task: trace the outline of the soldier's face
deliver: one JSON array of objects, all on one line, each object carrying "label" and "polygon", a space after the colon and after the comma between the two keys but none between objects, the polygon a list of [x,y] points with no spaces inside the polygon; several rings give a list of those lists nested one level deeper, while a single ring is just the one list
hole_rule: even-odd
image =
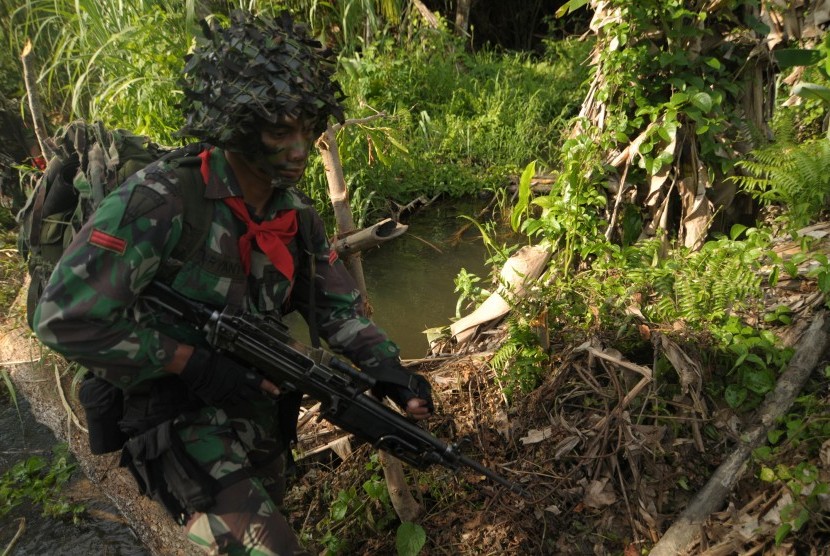
[{"label": "soldier's face", "polygon": [[255,165],[265,174],[271,178],[273,187],[285,187],[296,184],[303,175],[309,156],[314,134],[311,126],[306,123],[304,119],[292,117],[283,117],[276,124],[263,128],[260,133],[260,139],[263,147],[262,152],[257,154],[253,157]]}]

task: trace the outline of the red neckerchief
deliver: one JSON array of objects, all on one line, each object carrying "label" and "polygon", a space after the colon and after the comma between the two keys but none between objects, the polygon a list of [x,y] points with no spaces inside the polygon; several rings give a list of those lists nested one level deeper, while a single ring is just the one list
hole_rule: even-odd
[{"label": "red neckerchief", "polygon": [[[256,241],[259,246],[278,271],[293,282],[294,276],[294,259],[287,246],[298,230],[296,210],[292,209],[286,210],[273,219],[259,223],[252,220],[242,197],[236,196],[222,199],[236,217],[247,225],[247,232],[241,236],[238,243],[241,261],[246,274],[250,274],[252,241]],[[210,177],[210,165],[209,161],[213,148],[203,151],[198,155],[201,159],[201,173],[206,185]]]}]

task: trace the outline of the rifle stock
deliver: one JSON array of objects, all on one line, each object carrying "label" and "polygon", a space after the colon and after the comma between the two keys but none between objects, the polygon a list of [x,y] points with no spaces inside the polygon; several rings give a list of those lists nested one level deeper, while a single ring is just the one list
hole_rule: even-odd
[{"label": "rifle stock", "polygon": [[153,282],[142,293],[144,300],[200,331],[214,349],[220,350],[255,369],[284,391],[299,391],[321,403],[321,417],[378,449],[382,450],[419,469],[438,463],[456,471],[462,464],[517,493],[527,496],[523,489],[479,463],[459,453],[458,444],[448,444],[365,393],[376,384],[372,377],[355,369],[322,349],[313,349],[295,341],[281,322],[275,319],[227,309],[219,311],[185,297],[161,282]]}]

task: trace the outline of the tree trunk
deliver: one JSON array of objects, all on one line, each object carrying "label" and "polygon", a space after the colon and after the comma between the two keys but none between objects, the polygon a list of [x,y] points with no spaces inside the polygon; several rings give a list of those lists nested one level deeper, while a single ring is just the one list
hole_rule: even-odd
[{"label": "tree trunk", "polygon": [[[336,133],[333,127],[329,125],[317,144],[321,154],[327,177],[329,195],[334,211],[337,228],[337,239],[343,238],[353,232],[355,228],[338,148],[336,138]],[[369,314],[369,301],[360,253],[356,252],[347,258],[344,262],[356,283],[362,299],[364,311]]]},{"label": "tree trunk", "polygon": [[467,36],[469,27],[469,20],[472,0],[458,0],[455,18],[455,31],[458,36]]}]

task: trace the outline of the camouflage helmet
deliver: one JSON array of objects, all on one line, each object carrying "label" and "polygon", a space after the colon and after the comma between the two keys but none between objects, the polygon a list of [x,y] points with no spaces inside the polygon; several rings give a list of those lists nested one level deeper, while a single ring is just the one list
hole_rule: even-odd
[{"label": "camouflage helmet", "polygon": [[204,37],[198,37],[194,50],[186,59],[181,84],[185,95],[182,105],[186,123],[179,131],[180,135],[191,136],[228,150],[241,151],[260,151],[259,129],[283,116],[304,117],[313,127],[316,134],[322,133],[331,114],[341,123],[344,118],[341,102],[345,98],[339,85],[331,79],[335,67],[329,50],[322,49],[321,44],[309,36],[304,26],[295,24],[286,11],[274,19],[236,10],[231,15],[230,25],[225,29],[214,20],[209,24],[202,22]]}]

